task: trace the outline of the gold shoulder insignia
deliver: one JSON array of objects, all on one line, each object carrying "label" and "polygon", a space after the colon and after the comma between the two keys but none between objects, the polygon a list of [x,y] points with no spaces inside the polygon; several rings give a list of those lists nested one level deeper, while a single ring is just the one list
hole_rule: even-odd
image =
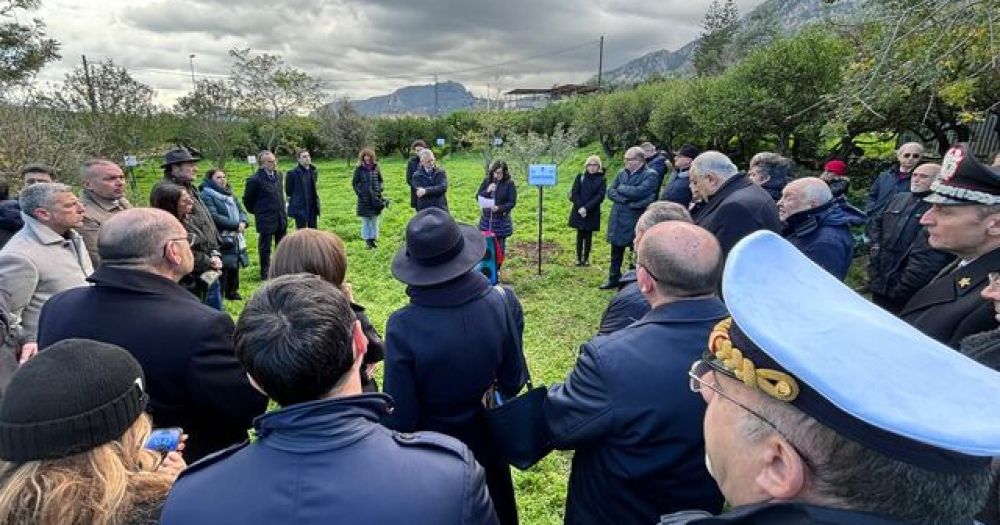
[{"label": "gold shoulder insignia", "polygon": [[960,288],[965,288],[971,285],[972,281],[971,278],[967,277],[963,277],[958,280],[958,284]]}]

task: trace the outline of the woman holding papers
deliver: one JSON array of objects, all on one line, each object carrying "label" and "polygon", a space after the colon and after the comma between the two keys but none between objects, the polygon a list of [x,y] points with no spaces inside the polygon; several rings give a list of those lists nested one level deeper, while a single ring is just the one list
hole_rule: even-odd
[{"label": "woman holding papers", "polygon": [[506,240],[513,232],[511,212],[516,205],[517,193],[515,184],[511,179],[507,163],[499,159],[493,163],[481,184],[478,191],[478,200],[482,213],[478,228],[482,231],[491,231],[497,239],[502,252],[506,252],[505,247]]}]

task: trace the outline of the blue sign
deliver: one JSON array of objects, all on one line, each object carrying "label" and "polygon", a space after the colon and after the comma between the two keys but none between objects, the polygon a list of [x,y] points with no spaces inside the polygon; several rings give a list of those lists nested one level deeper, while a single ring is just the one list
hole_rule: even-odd
[{"label": "blue sign", "polygon": [[541,186],[556,186],[556,175],[557,169],[555,164],[530,164],[528,171],[528,181],[530,185]]}]

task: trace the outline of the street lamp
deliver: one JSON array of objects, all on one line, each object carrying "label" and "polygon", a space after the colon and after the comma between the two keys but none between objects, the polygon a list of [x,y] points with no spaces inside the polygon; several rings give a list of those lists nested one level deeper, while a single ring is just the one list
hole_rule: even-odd
[{"label": "street lamp", "polygon": [[196,56],[195,54],[190,54],[189,57],[191,76],[192,83],[193,89],[196,89],[195,73],[194,66],[194,60]]}]

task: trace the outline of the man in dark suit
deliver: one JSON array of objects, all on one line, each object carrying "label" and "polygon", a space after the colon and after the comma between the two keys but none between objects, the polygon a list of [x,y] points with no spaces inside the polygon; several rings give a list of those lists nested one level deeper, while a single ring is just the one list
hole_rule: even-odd
[{"label": "man in dark suit", "polygon": [[926,334],[956,349],[964,337],[997,327],[992,305],[981,300],[980,293],[988,283],[988,273],[1000,270],[1000,171],[983,165],[963,143],[951,148],[943,159],[941,175],[931,186],[932,193],[925,199],[933,205],[921,218],[920,223],[927,228],[929,244],[932,248],[953,254],[958,259],[943,269],[935,279],[918,291],[901,310],[900,316]]},{"label": "man in dark suit", "polygon": [[247,180],[243,198],[243,203],[246,210],[255,216],[255,226],[258,233],[258,252],[261,280],[266,280],[269,272],[272,240],[275,246],[281,241],[287,231],[287,218],[281,173],[277,171],[275,155],[269,151],[263,151],[258,156],[261,166],[254,175]]},{"label": "man in dark suit", "polygon": [[118,345],[129,351],[141,364],[146,374],[150,399],[148,409],[157,427],[181,427],[189,437],[184,453],[188,463],[245,439],[253,417],[264,412],[266,399],[253,389],[236,359],[233,348],[233,323],[228,315],[201,304],[177,282],[192,270],[193,260],[188,235],[182,224],[166,212],[150,208],[134,208],[117,213],[102,226],[98,244],[102,266],[88,278],[95,286],[73,289],[52,297],[41,311],[39,341],[41,350],[58,341],[70,338],[85,338]]},{"label": "man in dark suit", "polygon": [[418,206],[418,199],[416,195],[416,187],[413,183],[413,175],[420,167],[421,162],[419,154],[422,150],[427,149],[427,144],[423,139],[418,139],[412,143],[411,147],[412,155],[409,159],[406,168],[405,179],[410,191],[410,205],[415,211],[419,211]]},{"label": "man in dark suit", "polygon": [[715,513],[722,509],[722,497],[705,464],[702,425],[705,405],[690,395],[686,371],[701,354],[713,326],[727,315],[724,305],[715,295],[722,269],[722,254],[717,240],[705,229],[680,221],[669,221],[650,227],[640,239],[637,256],[637,283],[653,309],[637,322],[609,336],[598,337],[583,345],[576,364],[566,381],[549,389],[543,413],[557,449],[574,449],[564,521],[568,524],[607,523],[655,523],[661,514],[696,508]]},{"label": "man in dark suit", "polygon": [[311,154],[304,150],[298,153],[298,165],[286,174],[285,190],[288,200],[288,206],[287,211],[288,215],[295,219],[297,229],[317,227],[317,220],[320,213],[320,203],[317,191],[317,180],[318,176],[316,167],[311,163]]},{"label": "man in dark suit", "polygon": [[706,203],[693,213],[694,222],[714,234],[722,247],[723,253],[727,254],[738,241],[754,231],[767,230],[780,233],[782,229],[777,206],[767,191],[751,182],[746,176],[739,173],[737,168],[727,156],[717,151],[708,151],[700,154],[692,163],[689,177],[693,192],[706,199]]}]

